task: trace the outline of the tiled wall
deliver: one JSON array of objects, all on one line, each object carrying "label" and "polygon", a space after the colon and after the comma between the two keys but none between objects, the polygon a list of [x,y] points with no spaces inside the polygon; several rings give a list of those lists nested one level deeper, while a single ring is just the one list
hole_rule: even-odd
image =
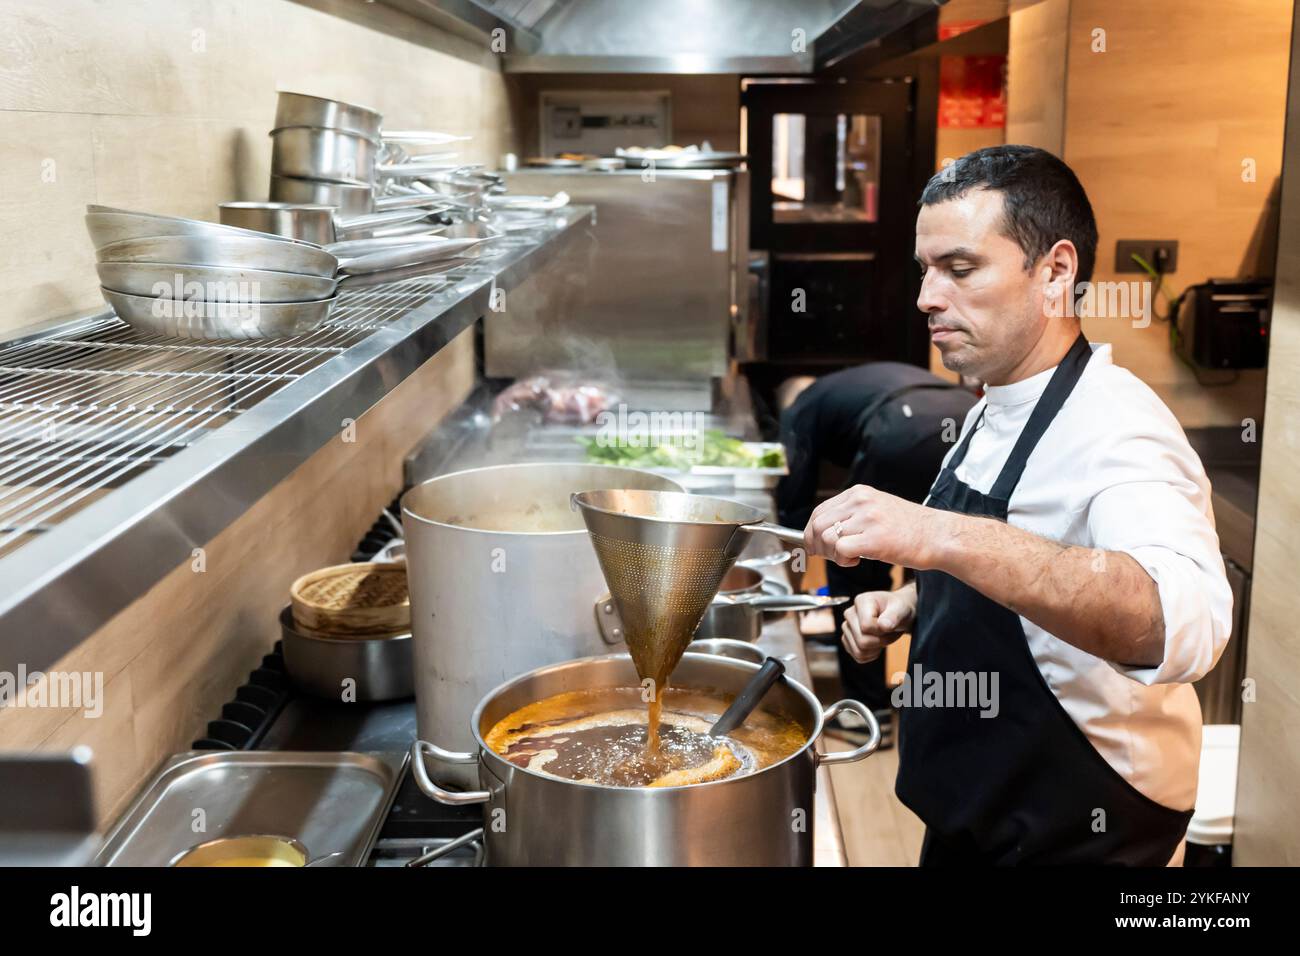
[{"label": "tiled wall", "polygon": [[91,249],[82,220],[85,203],[98,203],[215,220],[217,202],[238,199],[265,199],[269,176],[270,140],[278,88],[358,102],[381,111],[389,129],[433,128],[475,137],[461,152],[469,160],[496,164],[502,152],[515,148],[503,78],[491,53],[471,40],[460,39],[380,4],[343,0],[5,0],[0,10],[0,246],[0,337],[23,325],[100,305]]}]

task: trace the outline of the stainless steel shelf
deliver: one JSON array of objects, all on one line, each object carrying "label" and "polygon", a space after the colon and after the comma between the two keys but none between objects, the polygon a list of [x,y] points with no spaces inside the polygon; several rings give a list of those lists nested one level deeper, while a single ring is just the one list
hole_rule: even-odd
[{"label": "stainless steel shelf", "polygon": [[466,274],[428,277],[343,294],[330,323],[308,334],[280,341],[225,343],[187,343],[138,332],[114,316],[97,317],[63,334],[34,338],[0,348],[0,559],[68,517],[104,489],[119,486],[127,477],[187,446],[323,363],[339,355],[394,318],[406,313]]},{"label": "stainless steel shelf", "polygon": [[229,343],[190,342],[139,333],[108,311],[81,318],[0,345],[0,671],[40,670],[57,660],[229,524],[340,430],[345,419],[356,419],[485,312],[493,284],[508,289],[553,258],[570,232],[590,216],[591,207],[569,207],[556,214],[545,228],[511,234],[488,253],[440,275],[413,277],[344,293],[329,322],[311,333],[287,339]]}]

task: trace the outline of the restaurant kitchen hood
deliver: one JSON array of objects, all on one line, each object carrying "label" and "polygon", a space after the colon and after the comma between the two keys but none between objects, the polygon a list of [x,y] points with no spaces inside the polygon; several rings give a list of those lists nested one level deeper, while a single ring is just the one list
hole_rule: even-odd
[{"label": "restaurant kitchen hood", "polygon": [[940,5],[943,0],[384,0],[386,4],[443,24],[450,20],[500,44],[507,73],[676,73],[807,74],[831,65],[887,36]]}]

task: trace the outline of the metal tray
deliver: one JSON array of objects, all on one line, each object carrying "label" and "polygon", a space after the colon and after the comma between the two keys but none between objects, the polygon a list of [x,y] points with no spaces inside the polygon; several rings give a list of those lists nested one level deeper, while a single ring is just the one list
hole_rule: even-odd
[{"label": "metal tray", "polygon": [[114,828],[94,862],[102,866],[164,866],[190,847],[222,836],[271,835],[291,837],[304,845],[311,860],[341,852],[334,865],[363,866],[386,817],[407,755],[324,752],[196,751],[173,755]]},{"label": "metal tray", "polygon": [[[775,487],[781,478],[789,473],[788,462],[777,467],[693,465],[686,469],[633,463],[628,465],[678,480],[692,488],[692,483],[684,480],[690,476],[701,479],[696,490],[714,489],[720,482],[737,489],[769,490]],[[577,439],[581,437],[595,437],[600,430],[596,425],[542,425],[530,429],[526,435],[525,452],[542,460],[569,460],[596,463],[589,459]],[[780,442],[744,441],[744,447],[757,456],[775,450],[785,451]]]},{"label": "metal tray", "polygon": [[611,157],[624,160],[630,168],[639,168],[644,160],[653,159],[653,168],[670,170],[675,169],[728,169],[737,168],[749,160],[745,153],[720,151],[710,152],[682,152],[663,155],[649,155],[633,154]]}]

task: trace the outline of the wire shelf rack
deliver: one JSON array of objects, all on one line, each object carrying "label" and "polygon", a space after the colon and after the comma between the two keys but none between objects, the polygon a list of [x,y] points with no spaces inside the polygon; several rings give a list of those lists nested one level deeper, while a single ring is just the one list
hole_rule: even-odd
[{"label": "wire shelf rack", "polygon": [[286,339],[234,342],[185,341],[138,331],[105,309],[0,342],[0,672],[49,668],[217,535],[312,455],[340,436],[339,423],[364,415],[449,344],[499,308],[497,290],[508,291],[525,316],[541,306],[553,285],[567,283],[584,262],[573,254],[594,225],[594,207],[571,205],[543,216],[492,218],[503,235],[473,257],[446,263],[436,272],[411,270],[349,281],[329,319],[313,332]]},{"label": "wire shelf rack", "polygon": [[46,335],[0,345],[0,559],[5,557],[106,493],[193,443],[302,376],[339,355],[374,332],[448,290],[490,274],[490,263],[470,259],[438,275],[413,277],[342,292],[330,319],[312,332],[290,338],[236,342],[187,341],[140,332],[112,314],[95,316]]}]

